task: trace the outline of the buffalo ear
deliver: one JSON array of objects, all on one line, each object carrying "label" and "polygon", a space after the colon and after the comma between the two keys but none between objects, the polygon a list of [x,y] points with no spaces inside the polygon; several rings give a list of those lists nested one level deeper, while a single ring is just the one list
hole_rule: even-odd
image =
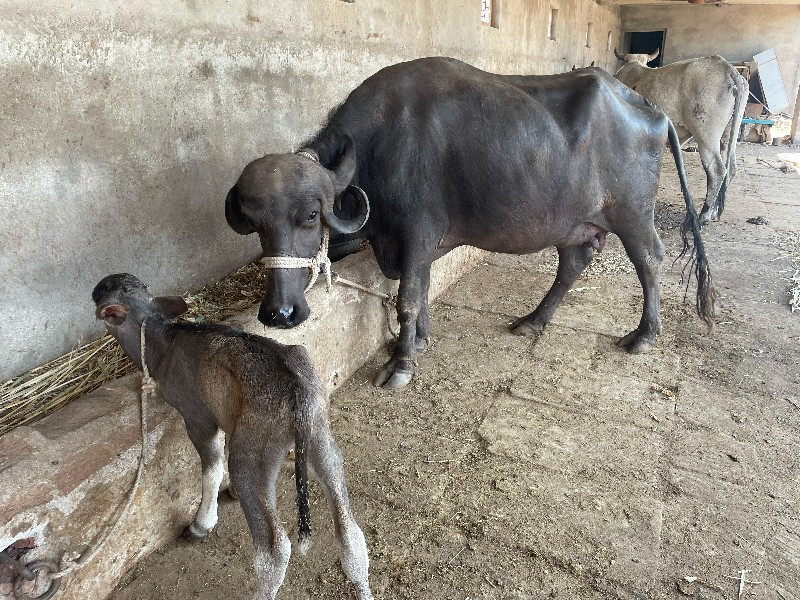
[{"label": "buffalo ear", "polygon": [[121,304],[112,304],[96,308],[96,317],[103,320],[107,325],[116,326],[122,325],[126,319],[128,314],[128,307]]},{"label": "buffalo ear", "polygon": [[151,306],[158,312],[169,319],[174,319],[187,311],[188,307],[184,299],[180,296],[159,296],[161,297],[156,297],[151,300]]},{"label": "buffalo ear", "polygon": [[339,196],[350,184],[355,173],[356,163],[355,147],[349,136],[343,135],[342,144],[342,149],[338,163],[334,169],[332,180],[334,187],[334,196]]},{"label": "buffalo ear", "polygon": [[243,215],[241,211],[238,190],[235,184],[229,191],[226,197],[225,206],[225,217],[230,227],[235,231],[241,235],[247,235],[256,231],[248,219]]}]

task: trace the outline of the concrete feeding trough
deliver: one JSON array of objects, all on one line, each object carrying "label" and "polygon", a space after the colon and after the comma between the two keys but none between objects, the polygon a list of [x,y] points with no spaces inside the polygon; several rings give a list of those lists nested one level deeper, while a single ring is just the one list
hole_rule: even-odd
[{"label": "concrete feeding trough", "polygon": [[[140,429],[139,406],[140,373],[134,373],[107,384],[40,421],[0,436],[0,551],[27,564],[35,560],[59,562],[66,553],[84,554],[113,517],[130,489],[138,464]],[[149,406],[147,417],[149,461],[131,507],[97,555],[63,579],[57,597],[62,600],[103,599],[135,563],[180,534],[191,519],[200,496],[199,458],[187,437],[181,417],[160,399]],[[269,330],[268,335],[286,344],[303,344],[332,392],[390,338],[385,308],[380,298],[349,287],[334,284],[329,294],[320,282],[307,294],[312,313],[307,322],[292,330]],[[430,299],[434,299],[479,261],[484,252],[463,246],[435,262],[431,272]],[[393,293],[398,283],[383,278],[371,252],[360,252],[337,263],[334,270],[374,292]],[[257,305],[226,321],[231,325],[262,336],[266,330],[257,320]],[[10,567],[0,566],[0,600],[13,600],[14,573]]]}]

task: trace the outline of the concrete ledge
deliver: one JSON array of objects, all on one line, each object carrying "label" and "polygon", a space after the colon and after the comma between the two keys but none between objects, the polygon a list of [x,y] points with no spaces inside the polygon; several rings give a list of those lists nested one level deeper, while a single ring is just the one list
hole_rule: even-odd
[{"label": "concrete ledge", "polygon": [[[89,547],[123,501],[135,475],[139,445],[139,374],[133,374],[108,384],[30,427],[21,427],[0,437],[0,551],[12,546],[25,563],[35,560],[59,561],[64,552],[81,552]],[[190,521],[200,496],[199,460],[186,435],[181,418],[159,398],[150,404],[148,414],[150,460],[130,512],[121,520],[102,552],[79,570],[65,577],[57,597],[63,600],[99,599],[108,595],[126,571],[164,543],[177,537]],[[266,334],[286,344],[305,344],[331,391],[343,382],[391,337],[387,329],[385,309],[380,298],[335,283],[329,294],[322,282],[307,294],[313,313],[305,324],[292,330],[268,330],[258,323],[256,306],[229,320],[230,324],[257,334]],[[435,298],[479,261],[483,252],[463,246],[433,264],[430,298]],[[382,278],[371,252],[361,252],[333,265],[335,270],[347,278],[375,291],[394,292],[398,284]],[[0,566],[0,600],[12,600],[11,570]]]}]

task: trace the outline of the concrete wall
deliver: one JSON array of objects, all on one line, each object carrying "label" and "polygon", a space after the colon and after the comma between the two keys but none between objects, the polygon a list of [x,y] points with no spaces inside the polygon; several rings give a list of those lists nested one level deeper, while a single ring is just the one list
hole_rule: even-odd
[{"label": "concrete wall", "polygon": [[[240,238],[227,227],[222,212],[224,196],[247,162],[267,152],[290,151],[319,127],[328,111],[362,80],[385,65],[425,55],[452,55],[489,70],[510,73],[552,73],[597,60],[599,65],[614,65],[604,43],[608,31],[619,33],[618,8],[602,8],[591,0],[552,0],[560,9],[560,34],[556,42],[545,38],[550,0],[496,0],[499,28],[480,24],[480,1],[416,0],[389,3],[382,0],[288,0],[229,2],[222,0],[131,0],[124,2],[93,0],[66,4],[58,0],[4,0],[0,6],[0,249],[0,380],[20,373],[100,333],[88,300],[95,282],[111,272],[129,271],[164,292],[186,292],[219,278],[258,254],[257,239]],[[597,41],[590,50],[583,47],[587,20],[593,20]]]},{"label": "concrete wall", "polygon": [[679,4],[673,6],[631,5],[621,7],[622,28],[623,32],[665,30],[664,64],[691,58],[718,54],[730,61],[739,63],[750,60],[756,54],[770,48],[775,48],[790,106],[785,110],[791,114],[800,81],[800,5],[728,5],[718,6]]}]

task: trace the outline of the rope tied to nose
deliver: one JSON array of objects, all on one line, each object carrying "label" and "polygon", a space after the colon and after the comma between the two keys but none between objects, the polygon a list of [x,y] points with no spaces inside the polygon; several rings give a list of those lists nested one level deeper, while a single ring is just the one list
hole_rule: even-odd
[{"label": "rope tied to nose", "polygon": [[111,534],[127,512],[134,498],[139,485],[143,478],[145,464],[147,460],[147,400],[156,393],[158,384],[151,376],[146,361],[145,318],[140,327],[140,349],[143,374],[140,391],[141,442],[136,475],[124,501],[115,512],[112,520],[95,536],[96,544],[92,549],[83,553],[73,552],[65,552],[57,568],[53,562],[37,561],[27,565],[32,572],[44,572],[45,577],[52,582],[46,591],[38,596],[30,596],[21,589],[23,582],[30,579],[22,572],[16,579],[14,589],[15,598],[19,600],[46,600],[52,597],[58,590],[61,578],[85,566],[103,549]]},{"label": "rope tied to nose", "polygon": [[268,268],[273,269],[309,268],[309,279],[304,291],[305,293],[314,285],[320,273],[324,274],[326,278],[326,291],[330,291],[332,279],[331,276],[331,262],[328,256],[328,250],[330,233],[327,225],[323,223],[322,230],[322,236],[320,246],[316,255],[311,258],[307,258],[284,256],[273,256],[261,258],[261,262]]}]

